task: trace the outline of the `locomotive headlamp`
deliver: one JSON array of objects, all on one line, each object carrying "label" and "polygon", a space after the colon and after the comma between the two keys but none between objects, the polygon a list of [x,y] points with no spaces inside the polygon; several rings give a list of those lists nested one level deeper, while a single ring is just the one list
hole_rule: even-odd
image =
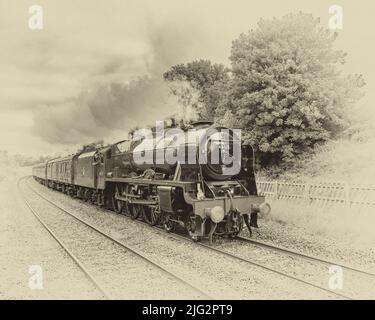
[{"label": "locomotive headlamp", "polygon": [[224,209],[220,206],[216,206],[208,210],[207,214],[214,223],[218,223],[222,221],[224,218]]}]

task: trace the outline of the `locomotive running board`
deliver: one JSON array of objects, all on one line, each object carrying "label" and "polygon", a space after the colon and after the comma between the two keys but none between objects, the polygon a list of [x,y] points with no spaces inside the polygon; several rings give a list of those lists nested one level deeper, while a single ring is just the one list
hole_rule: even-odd
[{"label": "locomotive running board", "polygon": [[154,200],[148,200],[138,199],[134,197],[134,198],[123,197],[121,196],[115,195],[115,199],[130,203],[130,204],[134,204],[151,205],[157,205],[158,202]]}]

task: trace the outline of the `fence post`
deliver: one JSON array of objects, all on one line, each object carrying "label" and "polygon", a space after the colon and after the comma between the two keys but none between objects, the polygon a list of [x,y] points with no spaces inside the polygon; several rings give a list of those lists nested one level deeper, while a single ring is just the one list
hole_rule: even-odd
[{"label": "fence post", "polygon": [[309,182],[305,184],[305,199],[307,204],[310,205],[310,195],[311,183]]},{"label": "fence post", "polygon": [[275,185],[275,189],[274,187],[275,191],[274,194],[277,201],[279,197],[279,184],[277,179],[274,183]]},{"label": "fence post", "polygon": [[351,187],[349,183],[347,182],[344,183],[345,198],[345,202],[346,206],[350,207],[351,205],[351,199],[350,195]]}]

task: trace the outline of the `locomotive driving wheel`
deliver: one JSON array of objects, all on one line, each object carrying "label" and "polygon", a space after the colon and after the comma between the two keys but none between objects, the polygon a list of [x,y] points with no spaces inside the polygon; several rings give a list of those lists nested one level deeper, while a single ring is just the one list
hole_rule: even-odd
[{"label": "locomotive driving wheel", "polygon": [[160,212],[158,206],[143,206],[143,218],[149,225],[154,226],[159,222],[160,214]]},{"label": "locomotive driving wheel", "polygon": [[[137,204],[133,204],[127,201],[124,206],[125,214],[131,218],[133,219],[137,219],[139,216],[141,212],[141,206]],[[131,185],[127,185],[125,189],[127,194],[132,195],[136,195],[137,193]]]},{"label": "locomotive driving wheel", "polygon": [[113,207],[115,211],[116,212],[120,214],[122,213],[124,205],[123,201],[116,199],[116,196],[120,196],[122,193],[122,187],[118,185],[116,185],[115,192],[114,192],[112,201]]}]

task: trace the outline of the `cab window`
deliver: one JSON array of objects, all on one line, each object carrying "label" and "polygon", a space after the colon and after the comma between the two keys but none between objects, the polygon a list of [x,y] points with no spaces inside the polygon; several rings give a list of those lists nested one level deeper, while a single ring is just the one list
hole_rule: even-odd
[{"label": "cab window", "polygon": [[130,146],[131,142],[130,140],[128,141],[124,141],[117,144],[117,147],[115,151],[117,153],[115,154],[122,153],[126,152],[130,150]]}]

